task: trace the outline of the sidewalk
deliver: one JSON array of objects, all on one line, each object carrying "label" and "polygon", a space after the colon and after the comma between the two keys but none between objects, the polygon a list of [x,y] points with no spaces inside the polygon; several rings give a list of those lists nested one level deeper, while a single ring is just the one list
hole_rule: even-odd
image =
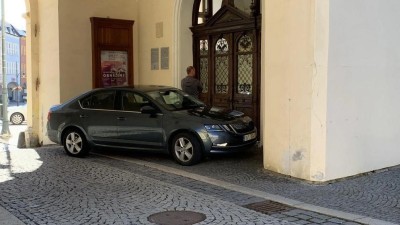
[{"label": "sidewalk", "polygon": [[[18,144],[19,136],[21,132],[25,132],[27,129],[26,121],[20,125],[9,125],[11,136],[7,137],[2,137],[0,134],[0,143],[6,143],[10,145],[17,146],[18,146]],[[2,122],[0,119],[0,132],[2,128]]]},{"label": "sidewalk", "polygon": [[[320,191],[314,191],[327,185],[313,185],[296,180],[289,179],[277,174],[268,174],[273,177],[257,176],[263,173],[262,169],[255,167],[251,162],[241,160],[249,158],[245,157],[240,157],[240,161],[229,159],[217,159],[218,162],[213,162],[212,165],[202,166],[186,167],[176,166],[169,158],[150,157],[146,154],[144,159],[142,154],[133,154],[126,151],[100,151],[96,154],[123,162],[127,162],[161,171],[227,189],[233,192],[237,192],[262,199],[280,203],[295,208],[288,213],[276,214],[277,218],[283,218],[294,223],[305,224],[304,221],[295,221],[300,217],[296,216],[299,214],[313,217],[314,224],[366,224],[387,225],[398,224],[399,220],[395,219],[400,215],[393,213],[394,220],[389,216],[385,219],[378,219],[369,216],[368,211],[361,214],[357,213],[357,208],[353,211],[343,210],[342,205],[337,209],[324,207],[317,204],[309,203],[313,198],[319,198]],[[288,190],[299,188],[298,192],[303,194],[307,197],[302,199],[294,195],[290,197],[285,196],[285,186]],[[266,191],[269,188],[276,188],[281,190],[277,192]],[[154,178],[168,182],[167,179],[158,176]],[[307,195],[304,191],[308,189],[313,195]],[[381,211],[378,209],[372,209],[371,213]],[[329,204],[330,199],[322,195]],[[345,202],[339,198],[336,202]],[[258,173],[252,170],[257,168]],[[265,183],[263,188],[260,183]],[[132,157],[127,157],[128,153]],[[206,164],[211,163],[212,159]],[[175,180],[173,183],[178,185]],[[249,174],[253,172],[257,174]],[[307,186],[302,188],[300,186]],[[349,186],[350,189],[354,187]]]},{"label": "sidewalk", "polygon": [[[24,131],[28,128],[27,127],[26,125],[17,125],[19,126],[12,125],[11,127],[10,125],[10,130],[11,136],[9,137],[1,137],[0,135],[0,143],[2,144],[6,144],[12,146],[16,148],[18,144],[19,133]],[[25,225],[25,224],[12,214],[2,207],[0,205],[0,224],[9,225]],[[2,122],[0,119],[0,130],[2,127]]]}]

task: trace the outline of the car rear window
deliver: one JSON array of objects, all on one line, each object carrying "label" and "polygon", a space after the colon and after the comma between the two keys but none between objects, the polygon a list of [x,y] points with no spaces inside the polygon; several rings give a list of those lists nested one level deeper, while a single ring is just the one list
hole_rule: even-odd
[{"label": "car rear window", "polygon": [[93,94],[88,96],[80,101],[82,108],[93,109],[99,109],[112,110],[114,109],[115,97],[115,91],[106,91],[102,92],[97,92]]}]

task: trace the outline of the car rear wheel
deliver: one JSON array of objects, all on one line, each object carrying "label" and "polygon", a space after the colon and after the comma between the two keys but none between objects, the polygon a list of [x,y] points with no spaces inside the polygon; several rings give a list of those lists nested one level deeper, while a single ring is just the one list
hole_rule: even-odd
[{"label": "car rear wheel", "polygon": [[186,166],[193,165],[197,163],[201,160],[201,146],[198,140],[194,135],[187,133],[180,133],[176,135],[175,135],[172,142],[172,151],[171,151],[175,160],[180,164]]},{"label": "car rear wheel", "polygon": [[82,157],[88,154],[89,151],[89,147],[85,137],[82,132],[76,129],[69,129],[64,133],[63,138],[63,145],[65,150],[68,155],[78,157]]},{"label": "car rear wheel", "polygon": [[22,123],[24,120],[24,116],[20,113],[14,113],[10,116],[10,120],[12,124],[18,125],[22,124]]}]

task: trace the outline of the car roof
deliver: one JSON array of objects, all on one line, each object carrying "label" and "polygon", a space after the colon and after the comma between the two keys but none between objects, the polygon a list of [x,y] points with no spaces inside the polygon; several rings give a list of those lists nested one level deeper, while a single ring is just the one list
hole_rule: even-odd
[{"label": "car roof", "polygon": [[133,86],[123,86],[111,87],[95,89],[96,90],[117,90],[115,89],[122,90],[134,90],[142,92],[155,91],[168,90],[172,89],[176,89],[176,88],[168,86],[154,85],[135,85]]}]

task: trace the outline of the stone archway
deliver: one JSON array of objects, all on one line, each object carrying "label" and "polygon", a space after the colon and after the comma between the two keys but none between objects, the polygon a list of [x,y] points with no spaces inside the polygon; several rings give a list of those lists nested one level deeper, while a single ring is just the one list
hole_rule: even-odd
[{"label": "stone archway", "polygon": [[175,0],[174,19],[174,49],[176,49],[175,60],[174,59],[175,64],[173,67],[174,81],[174,85],[180,89],[180,80],[186,75],[184,72],[187,66],[193,64],[192,43],[192,34],[190,30],[192,18],[192,11],[194,0]]},{"label": "stone archway", "polygon": [[39,139],[38,137],[40,120],[39,113],[39,94],[37,86],[39,80],[38,76],[39,72],[39,52],[38,29],[38,0],[25,0],[26,8],[26,15],[25,13],[26,24],[26,73],[28,117],[27,119],[28,129],[25,133],[26,139],[27,141],[26,146],[29,147],[39,146]]}]

